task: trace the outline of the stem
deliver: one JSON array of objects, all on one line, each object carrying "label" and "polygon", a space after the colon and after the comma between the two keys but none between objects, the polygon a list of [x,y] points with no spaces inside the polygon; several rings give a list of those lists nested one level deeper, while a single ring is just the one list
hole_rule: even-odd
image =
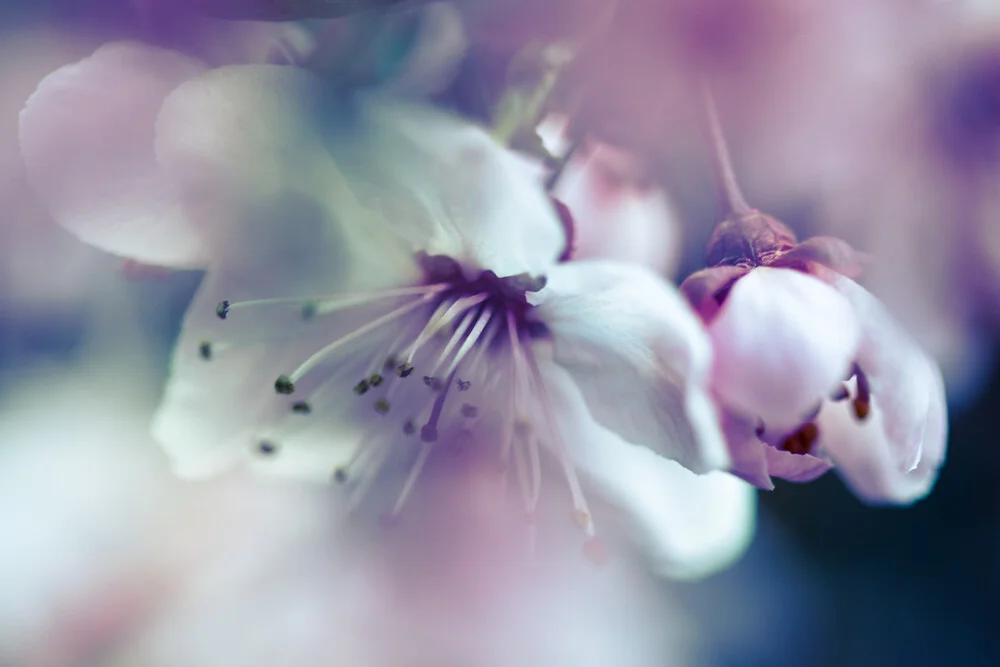
[{"label": "stem", "polygon": [[711,146],[711,164],[720,205],[729,215],[744,216],[755,210],[747,203],[736,178],[731,158],[722,128],[714,97],[707,81],[702,83],[702,97],[705,123]]}]

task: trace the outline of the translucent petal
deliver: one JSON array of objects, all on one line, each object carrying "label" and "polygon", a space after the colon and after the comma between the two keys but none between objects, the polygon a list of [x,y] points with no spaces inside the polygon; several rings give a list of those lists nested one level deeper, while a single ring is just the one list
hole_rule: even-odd
[{"label": "translucent petal", "polygon": [[553,334],[555,361],[568,371],[579,387],[595,420],[628,441],[651,449],[698,473],[725,466],[728,460],[718,418],[707,387],[712,353],[707,335],[693,312],[671,286],[643,267],[608,262],[582,261],[559,265],[550,272],[548,285],[540,294],[538,312]]},{"label": "translucent petal", "polygon": [[756,500],[754,487],[720,470],[699,476],[648,449],[629,444],[589,419],[583,395],[561,369],[554,369],[545,375],[556,389],[561,415],[560,427],[566,437],[574,462],[586,479],[619,511],[627,530],[657,573],[677,578],[690,579],[704,577],[729,565],[745,551],[754,532]]},{"label": "translucent petal", "polygon": [[760,417],[773,435],[795,427],[830,394],[837,383],[845,379],[855,359],[861,335],[861,328],[850,302],[829,285],[808,275],[789,269],[756,268],[737,281],[709,328],[716,354],[713,375],[714,389],[728,407],[749,417]]},{"label": "translucent petal", "polygon": [[863,336],[858,357],[859,366],[867,377],[871,393],[871,414],[863,421],[857,420],[845,406],[831,405],[821,416],[829,421],[829,433],[822,444],[837,464],[848,483],[863,497],[874,502],[909,502],[924,495],[932,486],[945,455],[947,432],[945,393],[940,371],[931,359],[893,319],[879,301],[860,286],[847,278],[841,278],[834,284],[851,302],[857,311],[862,325]]},{"label": "translucent petal", "polygon": [[183,212],[176,188],[164,177],[154,155],[154,122],[162,102],[172,89],[205,69],[199,62],[171,51],[124,41],[103,46],[90,57],[52,73],[41,82],[20,115],[21,148],[30,180],[58,222],[84,241],[111,252],[149,263],[176,266],[203,266],[208,258],[199,232]]}]

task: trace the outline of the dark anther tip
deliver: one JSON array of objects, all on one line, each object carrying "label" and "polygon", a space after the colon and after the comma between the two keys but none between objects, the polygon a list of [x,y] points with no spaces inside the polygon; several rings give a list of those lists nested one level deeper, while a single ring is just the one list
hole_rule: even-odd
[{"label": "dark anther tip", "polygon": [[295,385],[287,375],[281,375],[275,380],[274,387],[277,393],[285,395],[291,395],[295,390]]},{"label": "dark anther tip", "polygon": [[212,358],[212,347],[211,342],[205,341],[199,344],[199,354],[201,358],[207,361]]},{"label": "dark anther tip", "polygon": [[302,308],[301,312],[301,316],[303,320],[309,320],[313,318],[317,313],[317,304],[310,302],[305,304]]},{"label": "dark anther tip", "polygon": [[227,300],[223,300],[217,305],[216,309],[216,313],[219,318],[225,320],[229,314],[230,306],[230,302]]},{"label": "dark anther tip", "polygon": [[276,453],[278,448],[275,444],[269,441],[261,441],[258,445],[257,449],[260,454],[268,456],[272,455]]},{"label": "dark anther tip", "polygon": [[345,470],[341,468],[337,468],[334,472],[333,479],[336,483],[341,484],[345,483],[347,480],[347,474]]},{"label": "dark anther tip", "polygon": [[311,414],[311,407],[309,403],[304,401],[300,401],[293,404],[292,409],[293,412],[299,414]]},{"label": "dark anther tip", "polygon": [[438,432],[436,428],[429,424],[425,424],[420,430],[420,438],[422,442],[429,443],[437,441],[438,437]]}]

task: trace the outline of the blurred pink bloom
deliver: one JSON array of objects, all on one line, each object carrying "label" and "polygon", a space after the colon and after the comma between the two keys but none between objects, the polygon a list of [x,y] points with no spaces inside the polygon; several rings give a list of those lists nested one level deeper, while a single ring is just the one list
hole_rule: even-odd
[{"label": "blurred pink bloom", "polygon": [[429,462],[448,451],[471,452],[499,467],[496,478],[515,477],[523,512],[534,518],[548,458],[572,492],[566,511],[578,522],[590,557],[604,560],[584,486],[609,499],[661,569],[701,573],[729,561],[745,544],[751,500],[745,487],[726,476],[691,483],[729,508],[716,514],[720,531],[699,529],[678,539],[664,505],[664,490],[688,474],[667,457],[701,473],[726,465],[727,456],[707,387],[712,350],[699,321],[671,287],[646,270],[612,262],[555,264],[565,240],[555,213],[529,170],[477,127],[426,107],[403,104],[376,92],[337,99],[312,74],[294,67],[240,66],[210,70],[176,53],[117,43],[45,79],[22,113],[22,148],[31,178],[62,224],[91,244],[143,261],[209,269],[185,322],[154,431],[182,474],[203,476],[237,465],[339,482],[344,505],[358,508],[383,475],[402,472],[395,502],[384,510],[383,523],[397,524]]},{"label": "blurred pink bloom", "polygon": [[[681,225],[677,214],[663,189],[652,183],[637,158],[623,150],[599,141],[588,141],[574,151],[558,176],[551,194],[567,207],[572,219],[572,258],[577,259],[604,258],[644,265],[663,275],[673,276],[676,271],[681,245]],[[553,114],[539,126],[538,132],[549,152],[556,156],[563,156],[569,149],[564,133],[567,128],[567,119]]]},{"label": "blurred pink bloom", "polygon": [[[169,475],[160,454],[143,433],[156,393],[155,374],[136,373],[134,364],[115,364],[116,357],[91,356],[92,364],[84,370],[55,369],[23,380],[0,410],[4,430],[0,442],[0,582],[6,594],[0,600],[0,659],[6,664],[54,667],[273,665],[277,659],[299,664],[380,667],[469,663],[500,667],[552,664],[649,666],[691,662],[698,627],[627,557],[598,570],[579,558],[571,527],[544,535],[529,563],[521,549],[525,527],[516,503],[492,504],[493,471],[448,458],[434,460],[427,472],[434,482],[423,486],[406,522],[389,532],[377,528],[364,513],[345,523],[328,489],[262,480],[235,474],[204,483],[183,483]],[[561,513],[558,500],[546,497],[541,511]]]},{"label": "blurred pink bloom", "polygon": [[706,320],[716,351],[712,387],[727,412],[725,426],[736,473],[761,487],[772,488],[771,476],[806,482],[835,465],[858,495],[871,502],[910,502],[928,493],[944,457],[946,433],[944,386],[937,368],[873,296],[844,274],[857,274],[857,258],[847,245],[834,239],[814,238],[800,244],[784,225],[755,211],[722,222],[713,237],[708,254],[710,267],[690,276],[681,287]]}]

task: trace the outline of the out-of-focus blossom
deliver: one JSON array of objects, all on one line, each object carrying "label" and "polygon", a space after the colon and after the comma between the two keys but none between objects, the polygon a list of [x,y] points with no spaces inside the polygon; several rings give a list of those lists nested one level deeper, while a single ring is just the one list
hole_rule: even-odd
[{"label": "out-of-focus blossom", "polygon": [[691,275],[681,287],[705,318],[716,349],[713,386],[727,412],[726,431],[736,473],[763,488],[772,488],[771,476],[807,482],[835,466],[858,495],[872,502],[910,502],[926,494],[934,482],[945,453],[946,425],[944,389],[938,368],[868,292],[848,277],[858,271],[856,254],[837,239],[817,237],[798,244],[790,229],[755,210],[734,213],[717,228],[708,250],[708,268]]},{"label": "out-of-focus blossom", "polygon": [[[569,664],[598,667],[612,662],[632,667],[690,663],[698,640],[692,620],[627,557],[597,571],[577,557],[571,529],[551,533],[538,543],[533,567],[527,568],[514,536],[525,530],[515,504],[491,505],[491,472],[452,458],[434,460],[427,471],[435,482],[418,490],[422,497],[406,523],[386,533],[361,516],[345,525],[327,489],[230,475],[210,482],[184,483],[170,476],[159,451],[149,443],[145,424],[155,403],[157,376],[118,354],[111,357],[97,355],[82,369],[56,368],[21,378],[18,393],[7,394],[0,407],[0,534],[5,548],[0,556],[0,660],[6,664],[70,667],[125,665],[173,666],[272,665],[284,659],[299,664],[387,667],[474,662],[490,666]],[[560,511],[555,497],[547,495],[541,511]]]},{"label": "out-of-focus blossom", "polygon": [[559,166],[560,171],[547,175],[556,181],[550,191],[556,199],[567,207],[571,217],[571,247],[568,254],[577,259],[604,258],[634,263],[646,266],[663,275],[674,276],[681,246],[681,226],[677,213],[662,188],[654,185],[639,160],[628,152],[598,141],[588,141],[579,146],[571,148],[565,135],[567,127],[565,118],[552,114],[539,126],[538,133],[547,151],[566,163]]},{"label": "out-of-focus blossom", "polygon": [[[697,488],[729,508],[719,513],[717,540],[672,534],[663,496],[680,470],[674,463],[634,446],[640,444],[701,473],[725,465],[728,457],[705,386],[712,353],[699,322],[672,288],[641,268],[605,262],[555,264],[565,245],[562,229],[547,197],[522,162],[493,143],[483,131],[448,115],[374,95],[332,97],[313,74],[291,67],[231,67],[206,72],[177,53],[114,44],[44,80],[22,115],[22,145],[30,175],[62,224],[93,244],[140,260],[209,269],[180,336],[171,379],[153,429],[183,474],[207,475],[237,464],[340,482],[347,506],[357,506],[383,471],[405,471],[396,500],[384,513],[383,523],[396,524],[432,454],[473,451],[494,463],[498,481],[514,475],[525,513],[534,518],[548,458],[565,478],[590,557],[604,559],[577,469],[621,510],[631,530],[666,571],[686,553],[699,556],[684,568],[725,562],[746,545],[749,491],[726,475]],[[109,109],[105,99],[122,79],[133,84]],[[675,544],[704,544],[688,552]]]}]

